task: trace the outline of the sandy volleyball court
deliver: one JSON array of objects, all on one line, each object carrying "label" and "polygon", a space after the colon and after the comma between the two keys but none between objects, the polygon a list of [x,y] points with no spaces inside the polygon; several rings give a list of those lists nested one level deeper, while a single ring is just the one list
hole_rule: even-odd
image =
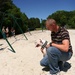
[{"label": "sandy volleyball court", "polygon": [[[47,74],[48,71],[44,71],[41,69],[45,68],[40,66],[40,61],[43,57],[42,52],[41,54],[40,48],[36,48],[35,45],[35,40],[37,40],[41,38],[45,40],[50,41],[51,37],[50,39],[50,31],[44,30],[42,33],[42,30],[38,30],[40,31],[31,31],[31,35],[32,34],[31,36],[28,32],[24,34],[27,36],[28,40],[24,39],[26,38],[21,34],[22,35],[18,35],[16,36],[17,40],[13,37],[9,38],[8,39],[12,45],[12,46],[16,52],[17,53],[14,53],[7,48],[10,48],[7,43],[4,39],[0,39],[0,44],[4,44],[1,46],[0,47],[1,48],[7,47],[3,50],[0,50],[0,75],[43,75]],[[70,34],[70,37],[73,48],[73,54],[72,58],[68,61],[66,62],[68,63],[66,67],[65,66],[65,71],[61,71],[61,73],[60,71],[61,75],[75,75],[75,30],[68,30]]]}]

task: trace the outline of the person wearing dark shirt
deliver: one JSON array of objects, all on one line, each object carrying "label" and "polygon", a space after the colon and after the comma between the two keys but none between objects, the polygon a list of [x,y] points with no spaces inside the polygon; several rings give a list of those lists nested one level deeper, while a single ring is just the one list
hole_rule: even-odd
[{"label": "person wearing dark shirt", "polygon": [[[55,20],[53,19],[47,19],[46,22],[46,28],[51,31],[51,41],[47,46],[46,44],[47,53],[40,62],[40,65],[43,66],[48,66],[50,69],[50,71],[48,75],[60,75],[60,71],[59,62],[63,62],[62,63],[70,59],[71,58],[73,53],[71,44],[70,39],[69,33],[66,28],[62,27],[61,27],[58,25],[57,24]],[[43,51],[43,48],[41,48],[41,51]]]}]

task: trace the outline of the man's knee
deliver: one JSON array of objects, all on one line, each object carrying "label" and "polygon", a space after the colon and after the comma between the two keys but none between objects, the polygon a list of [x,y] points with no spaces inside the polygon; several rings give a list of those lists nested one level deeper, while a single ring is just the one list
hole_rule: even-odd
[{"label": "man's knee", "polygon": [[40,61],[40,65],[43,66],[47,66],[48,64],[48,56],[47,55]]},{"label": "man's knee", "polygon": [[47,50],[47,54],[59,54],[60,51],[55,47],[49,47]]},{"label": "man's knee", "polygon": [[44,63],[41,59],[40,64],[42,66],[44,66]]},{"label": "man's knee", "polygon": [[54,52],[54,47],[50,47],[47,49],[47,53],[51,53]]}]

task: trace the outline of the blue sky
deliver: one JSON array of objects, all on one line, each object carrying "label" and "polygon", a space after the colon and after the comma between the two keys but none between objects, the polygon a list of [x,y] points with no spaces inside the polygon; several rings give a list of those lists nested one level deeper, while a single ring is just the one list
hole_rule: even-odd
[{"label": "blue sky", "polygon": [[50,15],[55,12],[59,10],[71,11],[75,10],[75,0],[13,0],[13,2],[19,9],[20,7],[21,12],[25,13],[29,19],[30,18],[33,17],[41,19],[45,19]]}]

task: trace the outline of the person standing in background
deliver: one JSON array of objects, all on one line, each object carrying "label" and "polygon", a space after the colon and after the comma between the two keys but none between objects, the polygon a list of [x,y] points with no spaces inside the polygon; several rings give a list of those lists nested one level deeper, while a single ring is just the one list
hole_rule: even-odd
[{"label": "person standing in background", "polygon": [[7,27],[5,31],[6,35],[6,37],[9,37],[9,28]]}]

